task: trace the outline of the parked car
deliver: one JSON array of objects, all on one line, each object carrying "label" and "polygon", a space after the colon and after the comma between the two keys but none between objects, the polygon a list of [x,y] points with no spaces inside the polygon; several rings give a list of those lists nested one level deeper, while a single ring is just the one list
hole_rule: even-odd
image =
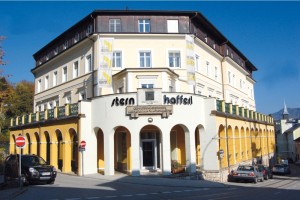
[{"label": "parked car", "polygon": [[291,172],[290,168],[288,164],[275,164],[272,169],[273,174],[277,174],[286,175],[291,173]]},{"label": "parked car", "polygon": [[260,164],[257,164],[257,166],[259,169],[259,170],[263,172],[264,179],[267,180],[270,178],[272,179],[273,178],[273,174],[271,169],[270,168],[270,167]]},{"label": "parked car", "polygon": [[[34,182],[40,182],[52,184],[55,182],[56,174],[57,176],[57,171],[55,167],[46,163],[44,159],[36,155],[22,155],[21,158],[21,175],[23,182],[24,186]],[[10,154],[5,160],[4,168],[5,172],[4,171],[5,179],[7,181],[19,178],[19,155],[17,154]]]},{"label": "parked car", "polygon": [[248,181],[256,183],[257,183],[259,179],[262,183],[264,181],[263,172],[259,170],[259,169],[257,166],[253,165],[242,165],[238,166],[237,170],[231,172],[229,176],[228,177],[228,181]]},{"label": "parked car", "polygon": [[300,160],[299,160],[294,163],[296,166],[300,166]]}]

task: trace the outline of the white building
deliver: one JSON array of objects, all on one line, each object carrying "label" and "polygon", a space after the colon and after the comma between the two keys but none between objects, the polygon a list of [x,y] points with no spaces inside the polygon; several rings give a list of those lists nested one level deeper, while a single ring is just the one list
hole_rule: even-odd
[{"label": "white building", "polygon": [[[226,172],[241,162],[250,162],[258,160],[268,163],[274,152],[274,128],[272,118],[256,112],[254,93],[254,81],[252,73],[258,69],[199,12],[153,11],[99,11],[93,12],[49,43],[35,54],[36,65],[32,72],[35,77],[36,90],[34,100],[35,113],[12,120],[11,143],[14,144],[14,137],[22,131],[32,146],[23,151],[30,153],[37,153],[65,172],[73,171],[81,175],[82,170],[85,174],[102,172],[106,175],[113,175],[116,169],[136,176],[147,172],[158,172],[169,175],[175,161],[184,166],[190,173],[200,169],[210,174],[222,171]],[[77,152],[78,145],[83,139],[87,144],[84,153],[84,170],[81,164],[82,154]],[[224,156],[221,161],[218,154],[219,150],[223,150]],[[16,150],[11,145],[11,153]]]}]

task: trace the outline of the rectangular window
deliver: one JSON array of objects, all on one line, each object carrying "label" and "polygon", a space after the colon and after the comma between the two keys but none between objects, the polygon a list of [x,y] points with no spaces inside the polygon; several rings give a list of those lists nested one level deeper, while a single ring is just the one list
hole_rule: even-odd
[{"label": "rectangular window", "polygon": [[208,78],[210,75],[210,64],[207,60],[206,65],[206,72]]},{"label": "rectangular window", "polygon": [[49,85],[49,76],[46,76],[45,79],[45,90],[48,89]]},{"label": "rectangular window", "polygon": [[195,57],[195,69],[197,72],[200,68],[200,56],[196,54]]},{"label": "rectangular window", "polygon": [[117,51],[113,52],[113,67],[120,67],[121,69],[122,65],[122,52],[120,51]]},{"label": "rectangular window", "polygon": [[56,86],[57,84],[57,71],[53,72],[53,86]]},{"label": "rectangular window", "polygon": [[150,19],[141,19],[138,21],[139,25],[139,32],[150,32]]},{"label": "rectangular window", "polygon": [[86,66],[85,67],[86,73],[88,73],[92,71],[92,59],[91,55],[87,55],[89,56],[86,56],[86,64],[85,62]]},{"label": "rectangular window", "polygon": [[154,88],[154,84],[141,84],[141,88]]},{"label": "rectangular window", "polygon": [[85,100],[86,98],[85,99],[86,96],[84,91],[81,91],[79,94],[79,100]]},{"label": "rectangular window", "polygon": [[145,67],[150,68],[151,66],[151,52],[149,51],[144,51],[139,53],[140,61],[140,67],[144,67],[143,68]]},{"label": "rectangular window", "polygon": [[71,96],[67,96],[66,99],[66,104],[71,104]]},{"label": "rectangular window", "polygon": [[38,81],[38,83],[37,92],[41,92],[41,86],[42,82],[40,78]]},{"label": "rectangular window", "polygon": [[124,89],[124,87],[119,87],[118,89],[118,93],[123,93]]},{"label": "rectangular window", "polygon": [[215,67],[215,79],[217,82],[218,78],[218,69],[216,65]]},{"label": "rectangular window", "polygon": [[240,81],[240,89],[243,89],[243,82],[241,78]]},{"label": "rectangular window", "polygon": [[59,100],[55,100],[55,106],[58,107],[59,107]]},{"label": "rectangular window", "polygon": [[66,82],[67,80],[67,66],[63,68],[63,71],[62,82]]},{"label": "rectangular window", "polygon": [[167,20],[167,23],[168,33],[178,33],[178,20]]},{"label": "rectangular window", "polygon": [[231,84],[231,73],[232,72],[228,71],[228,83]]},{"label": "rectangular window", "polygon": [[182,66],[180,64],[180,52],[178,51],[171,51],[173,52],[169,52],[169,67],[178,67]]},{"label": "rectangular window", "polygon": [[73,78],[77,78],[79,75],[78,62],[79,61],[77,61],[73,63]]},{"label": "rectangular window", "polygon": [[121,32],[121,20],[119,19],[109,19],[109,32]]}]

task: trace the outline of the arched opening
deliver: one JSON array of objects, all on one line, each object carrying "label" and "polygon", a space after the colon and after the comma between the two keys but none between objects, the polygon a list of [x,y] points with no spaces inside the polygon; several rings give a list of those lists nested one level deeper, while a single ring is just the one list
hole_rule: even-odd
[{"label": "arched opening", "polygon": [[96,133],[97,143],[97,165],[98,173],[104,174],[104,137],[103,133],[101,129],[98,129]]},{"label": "arched opening", "polygon": [[26,152],[23,153],[25,154],[28,153],[26,154],[31,154],[32,153],[31,150],[31,139],[29,133],[26,133],[26,137],[27,143]]},{"label": "arched opening", "polygon": [[50,136],[48,132],[45,132],[46,140],[46,150],[47,154],[46,155],[46,160],[49,164],[50,162],[51,151],[50,148]]},{"label": "arched opening", "polygon": [[203,166],[203,164],[201,154],[201,153],[200,136],[204,129],[202,125],[199,125],[195,130],[195,144],[196,160],[196,165],[198,168],[202,168]]},{"label": "arched opening", "polygon": [[57,130],[55,131],[56,135],[57,143],[56,141],[57,147],[57,153],[55,162],[57,162],[57,165],[58,169],[62,171],[63,161],[63,141],[62,134],[60,130]]},{"label": "arched opening", "polygon": [[223,153],[222,162],[220,162],[220,158],[219,156],[219,161],[221,165],[220,168],[223,168],[228,166],[228,159],[227,159],[228,157],[227,152],[228,154],[227,149],[227,139],[225,129],[223,125],[222,124],[219,128],[218,132],[219,136],[219,151],[222,150],[223,150]]},{"label": "arched opening", "polygon": [[238,129],[239,128],[235,127],[234,135],[235,139],[234,137],[235,155],[235,163],[239,163],[241,159],[241,149],[240,151],[241,143],[240,134]]},{"label": "arched opening", "polygon": [[143,170],[154,171],[154,172],[161,168],[161,139],[161,133],[158,127],[151,125],[147,125],[141,129],[140,136],[140,159],[141,169]]},{"label": "arched opening", "polygon": [[73,173],[78,174],[78,148],[79,150],[78,143],[78,137],[75,131],[73,131],[71,137],[72,144],[72,148],[71,153],[72,151],[71,162],[71,168],[72,172],[75,172]]},{"label": "arched opening", "polygon": [[232,129],[231,126],[228,126],[227,132],[228,134],[228,154],[229,160],[228,162],[229,166],[234,164],[235,162],[235,154],[234,150],[235,152],[234,143],[234,134]]},{"label": "arched opening", "polygon": [[124,127],[120,127],[115,130],[114,139],[114,153],[115,151],[114,160],[114,166],[115,170],[124,173],[129,173],[131,170],[131,136],[129,130]]},{"label": "arched opening", "polygon": [[247,159],[247,142],[246,133],[244,129],[244,127],[241,128],[241,134],[240,132],[241,138],[241,157],[242,161],[246,161]]},{"label": "arched opening", "polygon": [[16,141],[15,135],[12,135],[10,138],[10,153],[12,154],[16,154],[17,153],[16,144],[15,145]]},{"label": "arched opening", "polygon": [[246,154],[247,156],[247,160],[248,160],[252,159],[252,155],[251,144],[251,137],[250,132],[248,127],[246,130],[246,136],[247,146],[247,150]]},{"label": "arched opening", "polygon": [[40,138],[38,133],[36,132],[33,134],[35,135],[36,143],[36,153],[39,157],[40,155]]},{"label": "arched opening", "polygon": [[186,165],[186,158],[185,139],[185,134],[184,130],[180,125],[176,125],[171,129],[170,138],[171,157],[171,163],[177,162],[181,165]]}]

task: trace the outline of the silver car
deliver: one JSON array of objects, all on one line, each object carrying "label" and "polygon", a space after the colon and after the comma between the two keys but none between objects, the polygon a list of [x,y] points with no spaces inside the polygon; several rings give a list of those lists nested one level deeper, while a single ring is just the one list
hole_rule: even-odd
[{"label": "silver car", "polygon": [[249,182],[257,183],[259,179],[262,183],[264,181],[263,172],[259,170],[259,169],[257,166],[253,165],[240,165],[236,170],[231,173],[231,177],[230,177],[232,181],[251,181]]},{"label": "silver car", "polygon": [[286,164],[277,164],[273,166],[272,170],[273,174],[280,174],[284,175],[292,173],[291,172],[291,171],[288,165]]}]

